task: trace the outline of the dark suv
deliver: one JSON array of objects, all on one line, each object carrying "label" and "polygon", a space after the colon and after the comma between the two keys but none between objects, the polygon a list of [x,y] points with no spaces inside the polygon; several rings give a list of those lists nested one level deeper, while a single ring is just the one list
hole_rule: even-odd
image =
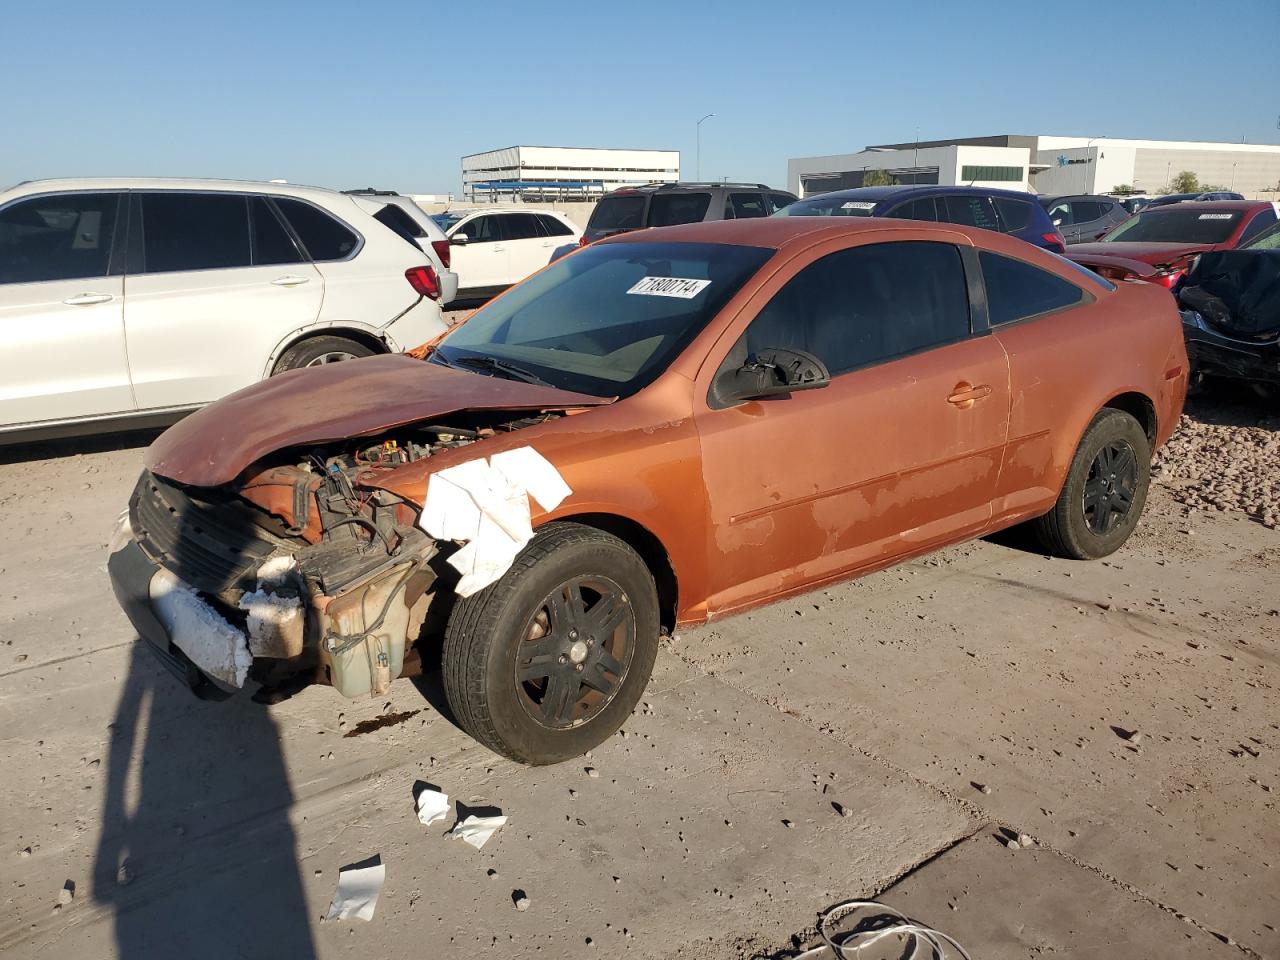
[{"label": "dark suv", "polygon": [[1058,196],[1041,196],[1038,201],[1048,213],[1053,224],[1062,234],[1067,244],[1095,241],[1112,227],[1129,217],[1130,213],[1117,198],[1097,195],[1062,195]]},{"label": "dark suv", "polygon": [[1065,242],[1034,195],[1023,192],[963,186],[918,185],[864,187],[832,192],[798,200],[780,212],[779,216],[874,216],[951,223],[1003,232],[1058,254],[1065,252]]},{"label": "dark suv", "polygon": [[681,182],[654,184],[618,189],[602,197],[592,212],[581,241],[584,245],[608,236],[643,228],[668,226],[712,220],[766,217],[795,201],[795,195],[758,183],[703,183]]}]

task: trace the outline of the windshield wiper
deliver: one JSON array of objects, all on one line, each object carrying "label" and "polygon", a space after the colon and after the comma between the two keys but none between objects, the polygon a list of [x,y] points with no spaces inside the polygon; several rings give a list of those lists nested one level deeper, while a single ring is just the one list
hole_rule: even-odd
[{"label": "windshield wiper", "polygon": [[509,377],[528,383],[546,386],[553,386],[547,381],[519,366],[488,355],[475,355],[471,356],[455,357],[448,361],[452,365],[464,365],[485,368],[505,374]]}]

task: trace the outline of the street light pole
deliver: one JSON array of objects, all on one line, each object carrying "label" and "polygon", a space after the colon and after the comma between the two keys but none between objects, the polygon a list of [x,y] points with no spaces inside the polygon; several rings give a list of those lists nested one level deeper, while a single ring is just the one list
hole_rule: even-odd
[{"label": "street light pole", "polygon": [[702,123],[706,120],[716,116],[713,114],[708,114],[701,118],[696,125],[696,138],[697,142],[696,157],[696,167],[695,180],[701,182],[700,165],[700,131]]},{"label": "street light pole", "polygon": [[[1091,138],[1087,141],[1086,148],[1086,161],[1083,165],[1085,169],[1082,175],[1082,192],[1086,193],[1090,191],[1083,189],[1087,185],[1088,175],[1088,159],[1089,149],[1094,142],[1105,137],[1105,135]],[[1097,182],[1097,176],[1096,171],[1097,165],[1095,162],[1094,192],[1096,192]]]}]

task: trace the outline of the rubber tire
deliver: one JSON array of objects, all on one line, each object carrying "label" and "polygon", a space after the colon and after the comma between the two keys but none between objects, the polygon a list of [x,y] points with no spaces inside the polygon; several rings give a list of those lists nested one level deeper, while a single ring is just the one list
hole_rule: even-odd
[{"label": "rubber tire", "polygon": [[[649,681],[657,654],[660,622],[656,585],[645,563],[624,541],[594,528],[570,522],[554,522],[541,527],[501,580],[456,603],[445,631],[442,654],[445,695],[461,727],[476,740],[503,756],[530,765],[551,764],[578,757],[611,737],[630,716]],[[535,605],[541,603],[556,585],[583,573],[601,574],[615,580],[630,598],[636,621],[636,650],[621,687],[602,712],[582,725],[563,730],[551,730],[532,721],[519,701],[513,674],[520,632]]]},{"label": "rubber tire", "polygon": [[346,352],[352,354],[354,358],[371,356],[375,352],[367,346],[349,338],[328,335],[314,337],[300,341],[286,349],[277,362],[273,370],[273,375],[288,371],[305,367],[318,357],[331,352]]},{"label": "rubber tire", "polygon": [[[1100,559],[1118,550],[1133,532],[1145,506],[1150,480],[1151,448],[1146,432],[1133,416],[1121,410],[1106,408],[1094,418],[1080,442],[1070,465],[1063,488],[1053,509],[1033,522],[1032,527],[1043,547],[1051,553],[1065,558],[1085,560]],[[1082,506],[1084,486],[1092,464],[1103,446],[1117,440],[1126,440],[1134,450],[1136,459],[1136,485],[1133,504],[1125,518],[1105,536],[1100,536],[1089,528]]]}]

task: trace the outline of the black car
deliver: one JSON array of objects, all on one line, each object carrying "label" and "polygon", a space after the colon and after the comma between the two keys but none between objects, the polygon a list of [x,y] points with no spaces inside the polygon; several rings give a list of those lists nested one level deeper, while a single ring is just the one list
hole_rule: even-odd
[{"label": "black car", "polygon": [[1225,200],[1242,200],[1246,199],[1242,194],[1232,191],[1209,191],[1196,193],[1176,193],[1160,196],[1150,200],[1145,206],[1150,207],[1157,207],[1182,202]]},{"label": "black car", "polygon": [[1042,196],[1038,199],[1067,244],[1095,241],[1112,227],[1130,216],[1120,200],[1109,196],[1091,195],[1062,195],[1058,196]]},{"label": "black car", "polygon": [[1274,224],[1240,249],[1200,254],[1177,291],[1187,349],[1194,373],[1248,381],[1265,395],[1280,396],[1280,223]]},{"label": "black car", "polygon": [[797,200],[793,194],[758,183],[708,183],[679,182],[654,184],[618,189],[602,197],[593,210],[582,238],[583,245],[607,236],[639,229],[715,220],[766,217]]}]

